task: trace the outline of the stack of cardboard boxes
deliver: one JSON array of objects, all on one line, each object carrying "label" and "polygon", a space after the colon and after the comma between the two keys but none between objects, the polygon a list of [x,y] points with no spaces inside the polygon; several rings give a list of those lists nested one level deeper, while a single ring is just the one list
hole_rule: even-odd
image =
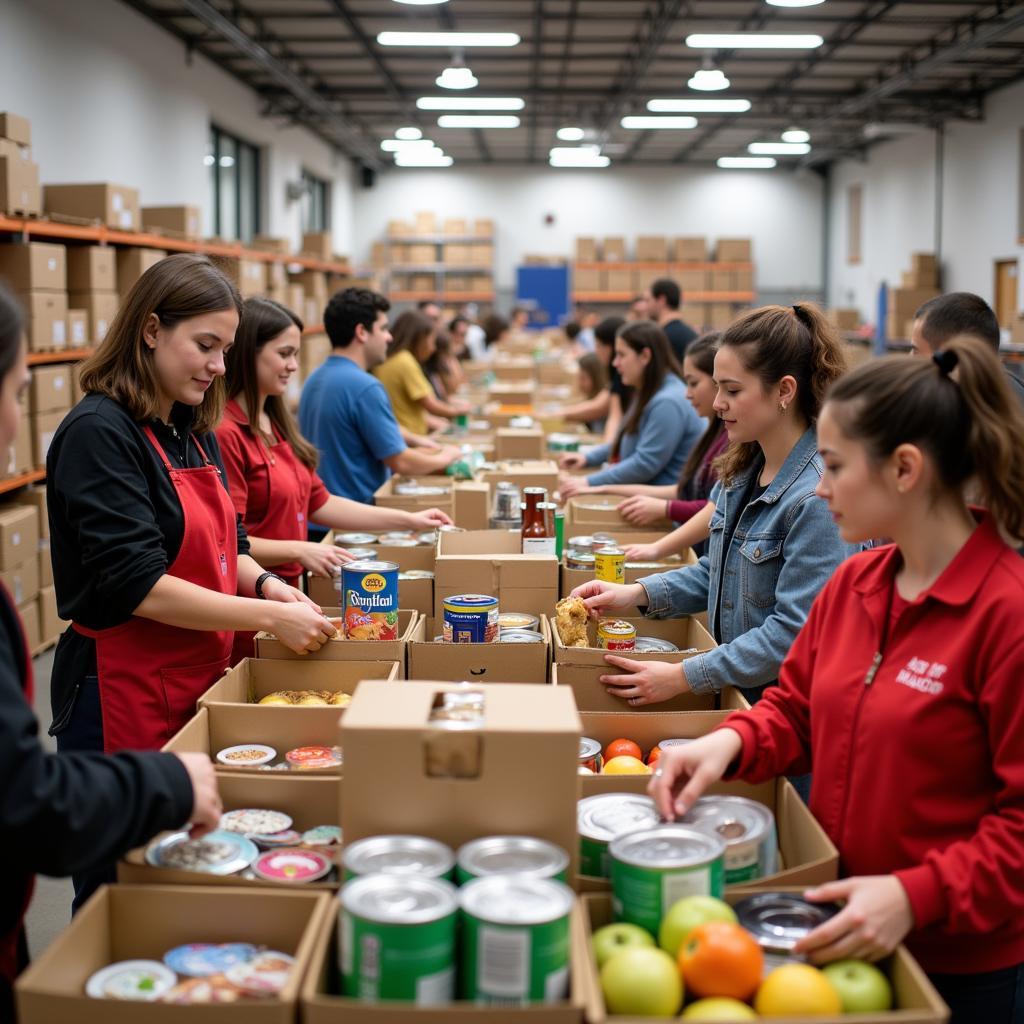
[{"label": "stack of cardboard boxes", "polygon": [[926,301],[939,295],[939,268],[937,258],[933,253],[914,253],[911,257],[911,270],[903,273],[900,287],[890,289],[888,297],[888,307],[886,327],[886,336],[891,339],[908,339],[911,335],[915,313]]},{"label": "stack of cardboard boxes", "polygon": [[145,207],[141,209],[142,230],[181,238],[187,240],[199,240],[202,233],[201,227],[202,221],[200,207],[191,205]]},{"label": "stack of cardboard boxes", "polygon": [[18,608],[25,630],[27,643],[30,650],[37,648],[41,642],[38,600],[40,584],[39,559],[39,518],[37,509],[16,504],[0,505],[0,578]]},{"label": "stack of cardboard boxes", "polygon": [[[86,332],[88,342],[98,344],[104,337],[119,307],[118,279],[118,254],[113,248],[104,246],[72,246],[67,251],[69,302],[77,322],[84,317],[87,325]],[[127,250],[134,253],[140,250]]]},{"label": "stack of cardboard boxes", "polygon": [[382,270],[393,266],[391,286],[392,290],[418,292],[426,294],[445,293],[460,296],[466,293],[483,294],[493,292],[494,224],[490,218],[478,218],[472,221],[462,217],[451,217],[441,220],[432,212],[422,211],[414,214],[414,222],[395,220],[389,222],[387,240],[374,246],[371,263]]},{"label": "stack of cardboard boxes", "polygon": [[39,168],[31,159],[31,130],[29,120],[11,113],[0,112],[0,214],[19,214],[27,216],[36,216],[42,211],[42,203]]},{"label": "stack of cardboard boxes", "polygon": [[36,352],[59,350],[67,347],[68,283],[66,250],[64,246],[47,243],[33,242],[25,244],[0,244],[0,275],[17,294],[28,316],[27,334],[29,351]]}]

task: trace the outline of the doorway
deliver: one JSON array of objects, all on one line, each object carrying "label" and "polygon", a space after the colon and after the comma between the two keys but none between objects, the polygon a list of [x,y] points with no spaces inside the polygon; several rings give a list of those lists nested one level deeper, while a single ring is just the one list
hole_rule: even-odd
[{"label": "doorway", "polygon": [[995,299],[994,308],[1000,327],[1009,328],[1018,317],[1018,260],[995,260],[995,280],[994,295]]}]

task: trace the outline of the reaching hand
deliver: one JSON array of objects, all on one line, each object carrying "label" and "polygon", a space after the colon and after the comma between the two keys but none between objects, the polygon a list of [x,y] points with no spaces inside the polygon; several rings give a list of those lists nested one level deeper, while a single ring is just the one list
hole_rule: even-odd
[{"label": "reaching hand", "polygon": [[592,618],[600,617],[616,611],[622,611],[647,602],[646,590],[639,584],[617,584],[596,580],[592,580],[577,587],[571,592],[571,596],[582,598]]},{"label": "reaching hand", "polygon": [[650,525],[666,518],[666,500],[644,495],[633,495],[621,501],[616,508],[626,521],[635,526]]},{"label": "reaching hand", "polygon": [[351,561],[353,557],[348,551],[333,544],[324,544],[308,542],[299,542],[298,560],[303,567],[316,575],[324,577],[330,577],[346,562]]},{"label": "reaching hand", "polygon": [[452,520],[447,514],[435,507],[418,513],[410,513],[409,526],[415,530],[425,531],[432,530],[440,526],[452,525]]},{"label": "reaching hand", "polygon": [[337,629],[312,602],[277,603],[274,609],[274,624],[273,631],[277,638],[291,650],[298,654],[304,654],[317,651],[332,637],[337,635]]},{"label": "reaching hand", "polygon": [[650,543],[646,544],[637,544],[627,545],[623,548],[626,561],[657,561],[662,557],[659,552],[657,543]]},{"label": "reaching hand", "polygon": [[222,805],[218,790],[215,771],[210,758],[205,754],[194,752],[176,754],[189,776],[193,794],[193,806],[189,818],[191,838],[199,838],[218,827],[222,811]]},{"label": "reaching hand", "polygon": [[605,662],[624,670],[626,674],[614,674],[602,675],[600,679],[610,694],[625,700],[632,706],[655,704],[668,700],[690,690],[680,663],[634,660],[607,653]]},{"label": "reaching hand", "polygon": [[669,821],[682,817],[710,785],[720,780],[729,765],[742,751],[742,739],[735,730],[723,727],[689,744],[671,747],[662,754],[658,761],[654,776],[648,787],[648,793],[654,800],[660,814]]}]

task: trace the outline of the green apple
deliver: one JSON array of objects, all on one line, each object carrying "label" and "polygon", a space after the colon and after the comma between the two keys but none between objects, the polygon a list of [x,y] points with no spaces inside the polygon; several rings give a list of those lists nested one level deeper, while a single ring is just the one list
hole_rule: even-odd
[{"label": "green apple", "polygon": [[723,901],[709,896],[695,895],[680,899],[672,904],[663,918],[659,929],[658,942],[659,946],[674,958],[678,956],[679,950],[692,930],[699,925],[711,921],[722,921],[737,924],[737,918],[731,906]]},{"label": "green apple", "polygon": [[653,938],[647,930],[639,926],[623,922],[606,925],[595,932],[591,939],[593,952],[599,969],[603,967],[609,958],[617,952],[630,947],[653,947],[655,943]]},{"label": "green apple", "polygon": [[858,960],[848,959],[834,962],[824,967],[823,972],[839,996],[844,1013],[875,1013],[888,1010],[892,1007],[893,997],[890,983],[882,971],[872,964]]},{"label": "green apple", "polygon": [[609,1015],[623,1014],[636,1016],[671,1017],[678,1013],[683,1000],[683,984],[677,964],[666,952],[653,947],[634,946],[618,951],[605,963],[600,973],[601,987]]},{"label": "green apple", "polygon": [[686,1008],[681,1016],[681,1020],[701,1022],[727,1022],[733,1024],[738,1021],[758,1020],[757,1014],[749,1005],[736,999],[725,997],[712,997],[698,1000]]}]

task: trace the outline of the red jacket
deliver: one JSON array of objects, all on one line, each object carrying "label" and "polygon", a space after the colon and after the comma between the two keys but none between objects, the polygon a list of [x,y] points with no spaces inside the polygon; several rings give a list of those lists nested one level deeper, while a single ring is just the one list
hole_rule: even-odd
[{"label": "red jacket", "polygon": [[781,669],[780,680],[751,711],[732,714],[725,725],[741,734],[744,744],[735,774],[752,782],[813,770],[810,807],[840,852],[843,875],[896,874],[908,893],[916,925],[907,943],[927,971],[961,973],[990,971],[1024,962],[1024,560],[1001,541],[991,521],[982,515],[979,527],[936,582],[892,619],[878,674],[869,686],[865,678],[879,643],[900,554],[893,545],[856,555],[841,566],[819,596]]}]

